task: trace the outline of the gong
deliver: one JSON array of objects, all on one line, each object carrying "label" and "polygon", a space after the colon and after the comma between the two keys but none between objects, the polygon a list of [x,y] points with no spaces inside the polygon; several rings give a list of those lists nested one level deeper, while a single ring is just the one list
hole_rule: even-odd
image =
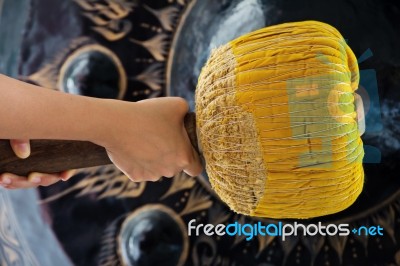
[{"label": "gong", "polygon": [[[18,42],[0,41],[1,71],[46,88],[95,97],[110,98],[132,101],[161,96],[180,96],[186,98],[193,110],[195,89],[200,70],[212,49],[238,36],[262,27],[290,21],[317,20],[333,25],[341,32],[357,56],[361,74],[360,89],[367,104],[367,128],[363,138],[366,150],[364,191],[354,205],[341,213],[301,222],[306,223],[348,223],[351,227],[379,225],[385,229],[382,237],[362,237],[351,234],[345,237],[290,237],[284,241],[275,236],[257,236],[248,242],[243,236],[225,237],[187,234],[187,223],[194,218],[199,223],[278,223],[274,220],[252,218],[233,213],[219,199],[212,190],[205,173],[195,178],[189,178],[183,174],[154,183],[131,183],[116,167],[110,166],[82,169],[69,182],[38,189],[39,195],[30,194],[31,204],[35,205],[36,218],[52,230],[44,237],[66,265],[187,265],[400,265],[400,180],[398,176],[400,153],[400,33],[397,28],[400,23],[400,4],[395,1],[356,0],[329,2],[318,1],[258,0],[139,0],[73,0],[69,1],[37,0],[25,1],[25,6],[17,6],[24,1],[0,0],[0,7],[7,7],[7,13],[1,12],[0,32],[14,35]],[[12,239],[0,230],[0,254],[7,257],[5,265],[11,265],[12,258],[21,258],[23,254],[29,254],[31,261],[37,259],[27,230],[17,218],[10,226],[20,234]],[[10,31],[13,19],[17,15],[27,18],[19,27]],[[10,199],[7,209],[16,212],[14,201],[24,201],[24,194]],[[8,221],[10,216],[1,212],[0,221]],[[39,265],[53,265],[42,261]],[[9,10],[11,2],[16,4]]]}]

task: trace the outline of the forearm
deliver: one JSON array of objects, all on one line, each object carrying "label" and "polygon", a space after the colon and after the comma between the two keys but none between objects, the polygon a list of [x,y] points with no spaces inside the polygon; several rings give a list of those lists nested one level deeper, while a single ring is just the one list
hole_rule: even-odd
[{"label": "forearm", "polygon": [[[111,160],[122,172],[133,180],[140,181],[158,180],[162,176],[171,177],[183,170],[193,176],[198,175],[202,169],[201,163],[197,154],[194,150],[184,126],[184,118],[188,110],[187,102],[183,98],[171,97],[165,97],[141,101],[134,103],[115,100],[100,99],[62,93],[20,82],[0,75],[0,139],[53,139],[90,141],[102,146],[106,149]],[[8,177],[8,183],[4,183],[4,179],[0,176],[0,182],[9,186],[12,178]],[[31,185],[21,176],[21,184]]]},{"label": "forearm", "polygon": [[104,131],[103,127],[108,124],[106,121],[112,121],[112,114],[107,108],[107,100],[93,98],[74,95],[64,93],[41,88],[30,84],[25,83],[0,75],[0,139],[55,139],[84,140],[96,142],[103,138]]}]

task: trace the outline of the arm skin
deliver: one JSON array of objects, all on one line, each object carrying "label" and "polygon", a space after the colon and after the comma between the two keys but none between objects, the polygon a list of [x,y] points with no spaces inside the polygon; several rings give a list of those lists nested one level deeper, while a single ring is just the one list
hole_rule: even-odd
[{"label": "arm skin", "polygon": [[[101,99],[68,94],[43,88],[15,80],[0,74],[0,89],[1,93],[0,102],[0,139],[15,139],[14,148],[30,139],[54,139],[90,141],[106,148],[110,158],[118,168],[134,181],[156,181],[162,176],[170,177],[182,171],[192,176],[201,174],[202,168],[198,155],[192,147],[184,127],[183,120],[188,110],[188,106],[185,100],[175,97],[167,97],[145,100],[134,103],[108,99]],[[3,181],[15,176],[8,174],[1,174],[0,181],[3,186],[13,188],[18,186]],[[70,175],[64,173],[64,180]]]}]

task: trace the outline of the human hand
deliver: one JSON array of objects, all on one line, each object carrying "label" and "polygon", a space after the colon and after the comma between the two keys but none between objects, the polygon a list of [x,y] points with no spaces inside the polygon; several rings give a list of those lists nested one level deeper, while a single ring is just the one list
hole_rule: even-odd
[{"label": "human hand", "polygon": [[140,101],[135,103],[110,102],[112,109],[117,110],[117,115],[112,122],[111,127],[107,128],[108,133],[103,140],[98,143],[106,148],[108,154],[112,162],[133,181],[157,181],[161,176],[170,177],[184,170],[188,175],[195,176],[201,173],[202,167],[199,157],[197,153],[192,146],[184,126],[184,118],[188,110],[188,104],[184,99],[176,97],[163,97]]},{"label": "human hand", "polygon": [[[56,174],[48,174],[33,172],[28,177],[24,177],[16,175],[9,173],[4,173],[0,174],[0,185],[8,189],[33,188],[39,186],[48,186],[53,184],[61,180],[66,181],[75,174],[75,170],[69,170]],[[19,158],[24,159],[30,156],[30,147],[29,140],[10,140],[11,146],[14,152]]]}]

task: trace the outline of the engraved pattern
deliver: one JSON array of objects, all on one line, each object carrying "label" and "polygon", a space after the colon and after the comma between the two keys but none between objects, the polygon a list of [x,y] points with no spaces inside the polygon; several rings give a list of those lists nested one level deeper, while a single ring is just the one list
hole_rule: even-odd
[{"label": "engraved pattern", "polygon": [[145,84],[153,90],[158,92],[161,90],[162,86],[164,83],[162,65],[158,63],[150,65],[143,71],[143,72],[136,76],[132,78]]},{"label": "engraved pattern", "polygon": [[136,4],[132,1],[118,0],[104,0],[104,3],[100,3],[99,1],[83,0],[73,0],[86,12],[83,12],[83,15],[92,21],[94,25],[92,27],[93,30],[100,34],[105,38],[110,41],[116,41],[121,39],[128,35],[132,29],[132,23],[126,18],[133,10]]},{"label": "engraved pattern", "polygon": [[117,254],[117,241],[115,241],[115,239],[118,233],[122,218],[126,217],[124,216],[125,217],[120,217],[114,220],[106,229],[103,234],[101,241],[101,249],[99,254],[98,265],[105,266],[117,266],[122,265]]},{"label": "engraved pattern", "polygon": [[148,50],[149,53],[153,56],[155,60],[162,62],[165,61],[167,52],[166,48],[168,43],[167,41],[168,35],[163,33],[161,33],[156,35],[152,38],[144,41],[140,41],[130,37],[130,41],[134,43],[139,45]]},{"label": "engraved pattern", "polygon": [[[385,262],[376,265],[400,265],[400,191],[388,200],[379,203],[375,208],[356,216],[350,214],[342,220],[334,221],[348,223],[352,226],[378,224],[382,226],[386,235],[379,239],[368,238],[351,235],[347,237],[324,237],[306,238],[301,236],[281,241],[276,237],[258,236],[250,241],[246,241],[244,236],[229,237],[201,236],[197,237],[191,236],[186,265],[244,265],[243,259],[249,265],[315,265],[319,262],[331,262],[335,265],[357,265],[357,258],[363,257],[368,261],[371,251],[382,252],[388,250],[384,255]],[[101,239],[98,258],[102,265],[120,265],[121,262],[115,246],[121,219],[146,203],[159,203],[175,210],[185,223],[194,218],[200,223],[226,223],[239,222],[243,223],[272,222],[277,221],[254,219],[235,214],[228,209],[210,190],[209,186],[199,179],[189,178],[183,174],[171,179],[165,179],[155,184],[151,183],[133,184],[115,168],[107,166],[99,168],[87,169],[78,174],[82,179],[62,192],[52,193],[49,187],[50,196],[43,198],[42,203],[44,207],[50,207],[55,203],[69,200],[77,204],[88,198],[100,204],[110,199],[127,206],[123,215],[111,216]],[[130,62],[136,69],[128,74],[131,82],[137,82],[130,86],[135,88],[135,93],[143,98],[160,95],[165,91],[165,69],[172,48],[170,43],[177,29],[177,24],[183,16],[187,15],[187,6],[196,4],[197,0],[164,0],[162,8],[155,6],[153,1],[111,1],[73,0],[82,12],[82,17],[89,23],[91,31],[105,43],[118,44],[124,40],[130,51],[139,51],[135,59]],[[54,69],[35,72],[42,74],[29,76],[36,81],[53,75],[55,81],[50,81],[50,88],[57,80],[57,73],[59,66],[64,60],[49,60]],[[138,9],[149,14],[147,19],[130,23]],[[10,236],[9,232],[0,232],[0,242],[5,240],[4,234]],[[4,229],[4,212],[2,207],[1,222],[0,226]],[[147,34],[134,34],[136,29],[144,30]],[[3,200],[0,196],[0,206],[3,206]],[[2,257],[5,252],[0,248]],[[132,90],[125,96],[133,94]],[[40,84],[48,84],[42,80]],[[10,265],[8,260],[4,265]],[[13,242],[8,240],[8,245]]]},{"label": "engraved pattern", "polygon": [[52,58],[49,58],[44,66],[37,71],[38,72],[33,73],[26,77],[20,77],[24,80],[33,82],[45,88],[57,90],[58,88],[57,84],[60,73],[60,69],[64,61],[66,61],[69,55],[74,51],[85,45],[93,43],[89,38],[85,37],[79,37],[81,38],[74,39],[67,47],[63,49],[56,55]]},{"label": "engraved pattern", "polygon": [[81,171],[80,174],[86,177],[74,185],[63,191],[41,200],[40,203],[42,204],[57,200],[73,192],[78,191],[75,197],[81,197],[89,195],[96,195],[96,199],[99,200],[109,197],[124,198],[135,198],[140,196],[143,192],[146,186],[147,182],[133,182],[125,175],[121,173],[119,169],[112,165],[107,166],[88,168]]},{"label": "engraved pattern", "polygon": [[14,265],[39,266],[38,262],[28,246],[22,232],[21,232],[16,219],[12,205],[5,189],[0,188],[0,265]]},{"label": "engraved pattern", "polygon": [[178,15],[179,9],[173,6],[171,6],[158,10],[156,10],[146,5],[143,6],[158,19],[164,29],[168,31],[172,31],[173,30],[174,22],[176,19]]},{"label": "engraved pattern", "polygon": [[181,172],[172,178],[172,183],[169,187],[167,191],[160,199],[162,200],[168,197],[169,196],[179,192],[183,190],[190,189],[195,185],[196,181],[183,172]]},{"label": "engraved pattern", "polygon": [[210,199],[210,195],[204,194],[205,190],[198,187],[193,189],[190,193],[189,197],[186,204],[184,208],[180,213],[181,217],[182,216],[195,212],[210,208],[211,207],[213,203]]}]

